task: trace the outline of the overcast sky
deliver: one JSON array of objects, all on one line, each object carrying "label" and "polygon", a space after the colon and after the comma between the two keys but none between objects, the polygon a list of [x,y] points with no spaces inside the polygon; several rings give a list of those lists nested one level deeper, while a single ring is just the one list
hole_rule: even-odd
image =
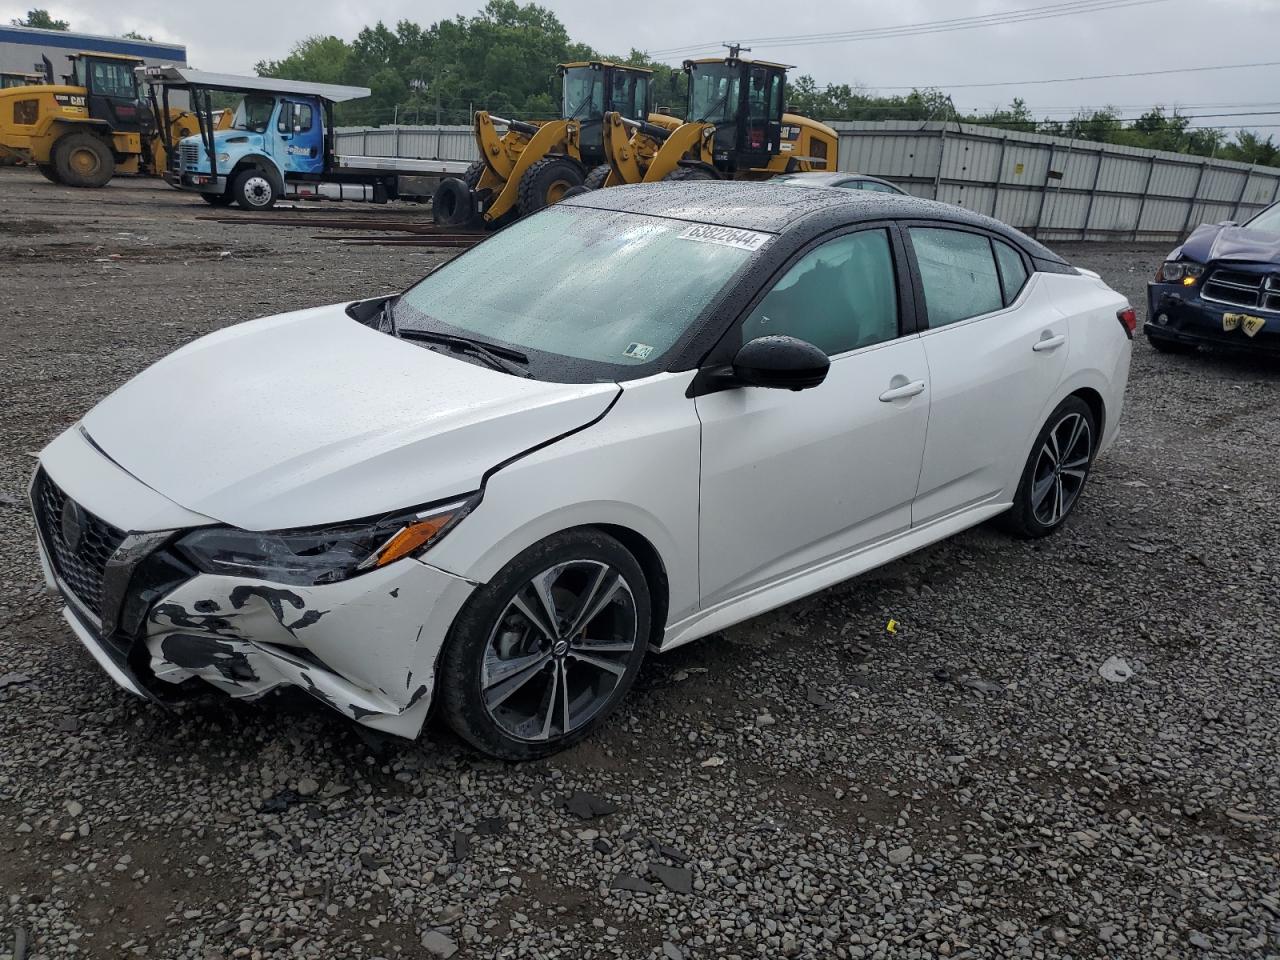
[{"label": "overcast sky", "polygon": [[[846,82],[889,93],[895,87],[1014,81],[1280,61],[1280,0],[1155,0],[1130,8],[908,38],[802,45],[754,43],[752,55],[798,65],[794,75],[810,73],[820,82]],[[130,30],[187,45],[189,63],[204,69],[248,74],[257,60],[284,57],[294,42],[309,34],[326,33],[350,39],[366,24],[408,18],[424,24],[479,10],[483,0],[224,0],[214,4],[145,0],[40,0],[56,16],[70,21],[73,29],[110,35]],[[1054,0],[895,0],[827,0],[782,4],[774,0],[651,0],[627,5],[597,0],[543,0],[565,23],[571,36],[605,52],[624,52],[631,47],[658,50],[687,44],[757,37],[808,35],[891,26],[1045,6]],[[1280,115],[1264,116],[1263,111],[1280,110],[1280,66],[1079,82],[950,90],[958,109],[985,108],[1021,95],[1038,116],[1070,114],[1078,107],[1113,104],[1127,117],[1150,103],[1182,106],[1188,115],[1258,111],[1251,116],[1196,119],[1196,125],[1257,126],[1262,134],[1280,134]],[[23,15],[33,3],[0,0],[0,23]]]}]

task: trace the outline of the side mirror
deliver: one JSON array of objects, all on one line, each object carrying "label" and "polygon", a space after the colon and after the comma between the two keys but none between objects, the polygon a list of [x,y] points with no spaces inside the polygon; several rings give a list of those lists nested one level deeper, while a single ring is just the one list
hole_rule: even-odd
[{"label": "side mirror", "polygon": [[789,336],[776,335],[757,338],[744,345],[735,356],[732,365],[734,379],[744,385],[797,391],[818,386],[825,380],[830,364],[827,354],[811,343]]}]

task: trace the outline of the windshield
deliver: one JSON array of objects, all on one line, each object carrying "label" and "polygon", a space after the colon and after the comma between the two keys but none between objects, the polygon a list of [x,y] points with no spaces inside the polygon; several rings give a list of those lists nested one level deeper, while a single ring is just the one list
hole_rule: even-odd
[{"label": "windshield", "polygon": [[511,225],[433,273],[403,295],[395,308],[398,328],[442,331],[480,337],[530,353],[534,375],[571,381],[627,379],[637,374],[636,368],[654,363],[671,349],[734,275],[771,236],[642,215],[558,205]]},{"label": "windshield", "polygon": [[1280,234],[1280,204],[1274,204],[1264,210],[1244,225],[1248,228],[1266,232]]},{"label": "windshield", "polygon": [[720,64],[699,64],[692,69],[690,77],[689,108],[687,119],[692,121],[703,120],[715,123],[725,123],[735,119],[738,107],[741,76],[741,68]]},{"label": "windshield", "polygon": [[238,130],[243,130],[258,133],[264,133],[268,127],[274,109],[275,101],[272,96],[263,94],[250,94],[245,97],[236,108],[231,127]]},{"label": "windshield", "polygon": [[562,119],[598,119],[603,117],[604,109],[603,99],[604,89],[601,71],[586,67],[577,67],[566,70],[563,79]]}]

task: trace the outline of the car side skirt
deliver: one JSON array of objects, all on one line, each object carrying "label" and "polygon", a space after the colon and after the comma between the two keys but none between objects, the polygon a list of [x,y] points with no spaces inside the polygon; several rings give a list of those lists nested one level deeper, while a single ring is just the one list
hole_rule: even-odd
[{"label": "car side skirt", "polygon": [[981,523],[1009,509],[1013,504],[1004,500],[997,502],[986,501],[861,548],[852,553],[826,560],[703,610],[678,622],[668,624],[660,649],[664,652],[776,608],[883,565],[907,554]]}]

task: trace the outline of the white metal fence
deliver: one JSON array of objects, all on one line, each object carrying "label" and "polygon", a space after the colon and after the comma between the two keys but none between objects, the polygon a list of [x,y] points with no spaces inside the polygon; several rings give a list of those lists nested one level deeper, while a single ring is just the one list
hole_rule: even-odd
[{"label": "white metal fence", "polygon": [[[951,122],[887,121],[844,121],[830,124],[840,133],[839,167],[893,180],[913,195],[942,200],[987,214],[1045,240],[1174,240],[1200,223],[1244,219],[1280,198],[1280,169],[1181,154],[1016,132]],[[338,153],[460,160],[479,159],[469,126],[404,126],[376,128],[340,128],[337,132]]]}]

